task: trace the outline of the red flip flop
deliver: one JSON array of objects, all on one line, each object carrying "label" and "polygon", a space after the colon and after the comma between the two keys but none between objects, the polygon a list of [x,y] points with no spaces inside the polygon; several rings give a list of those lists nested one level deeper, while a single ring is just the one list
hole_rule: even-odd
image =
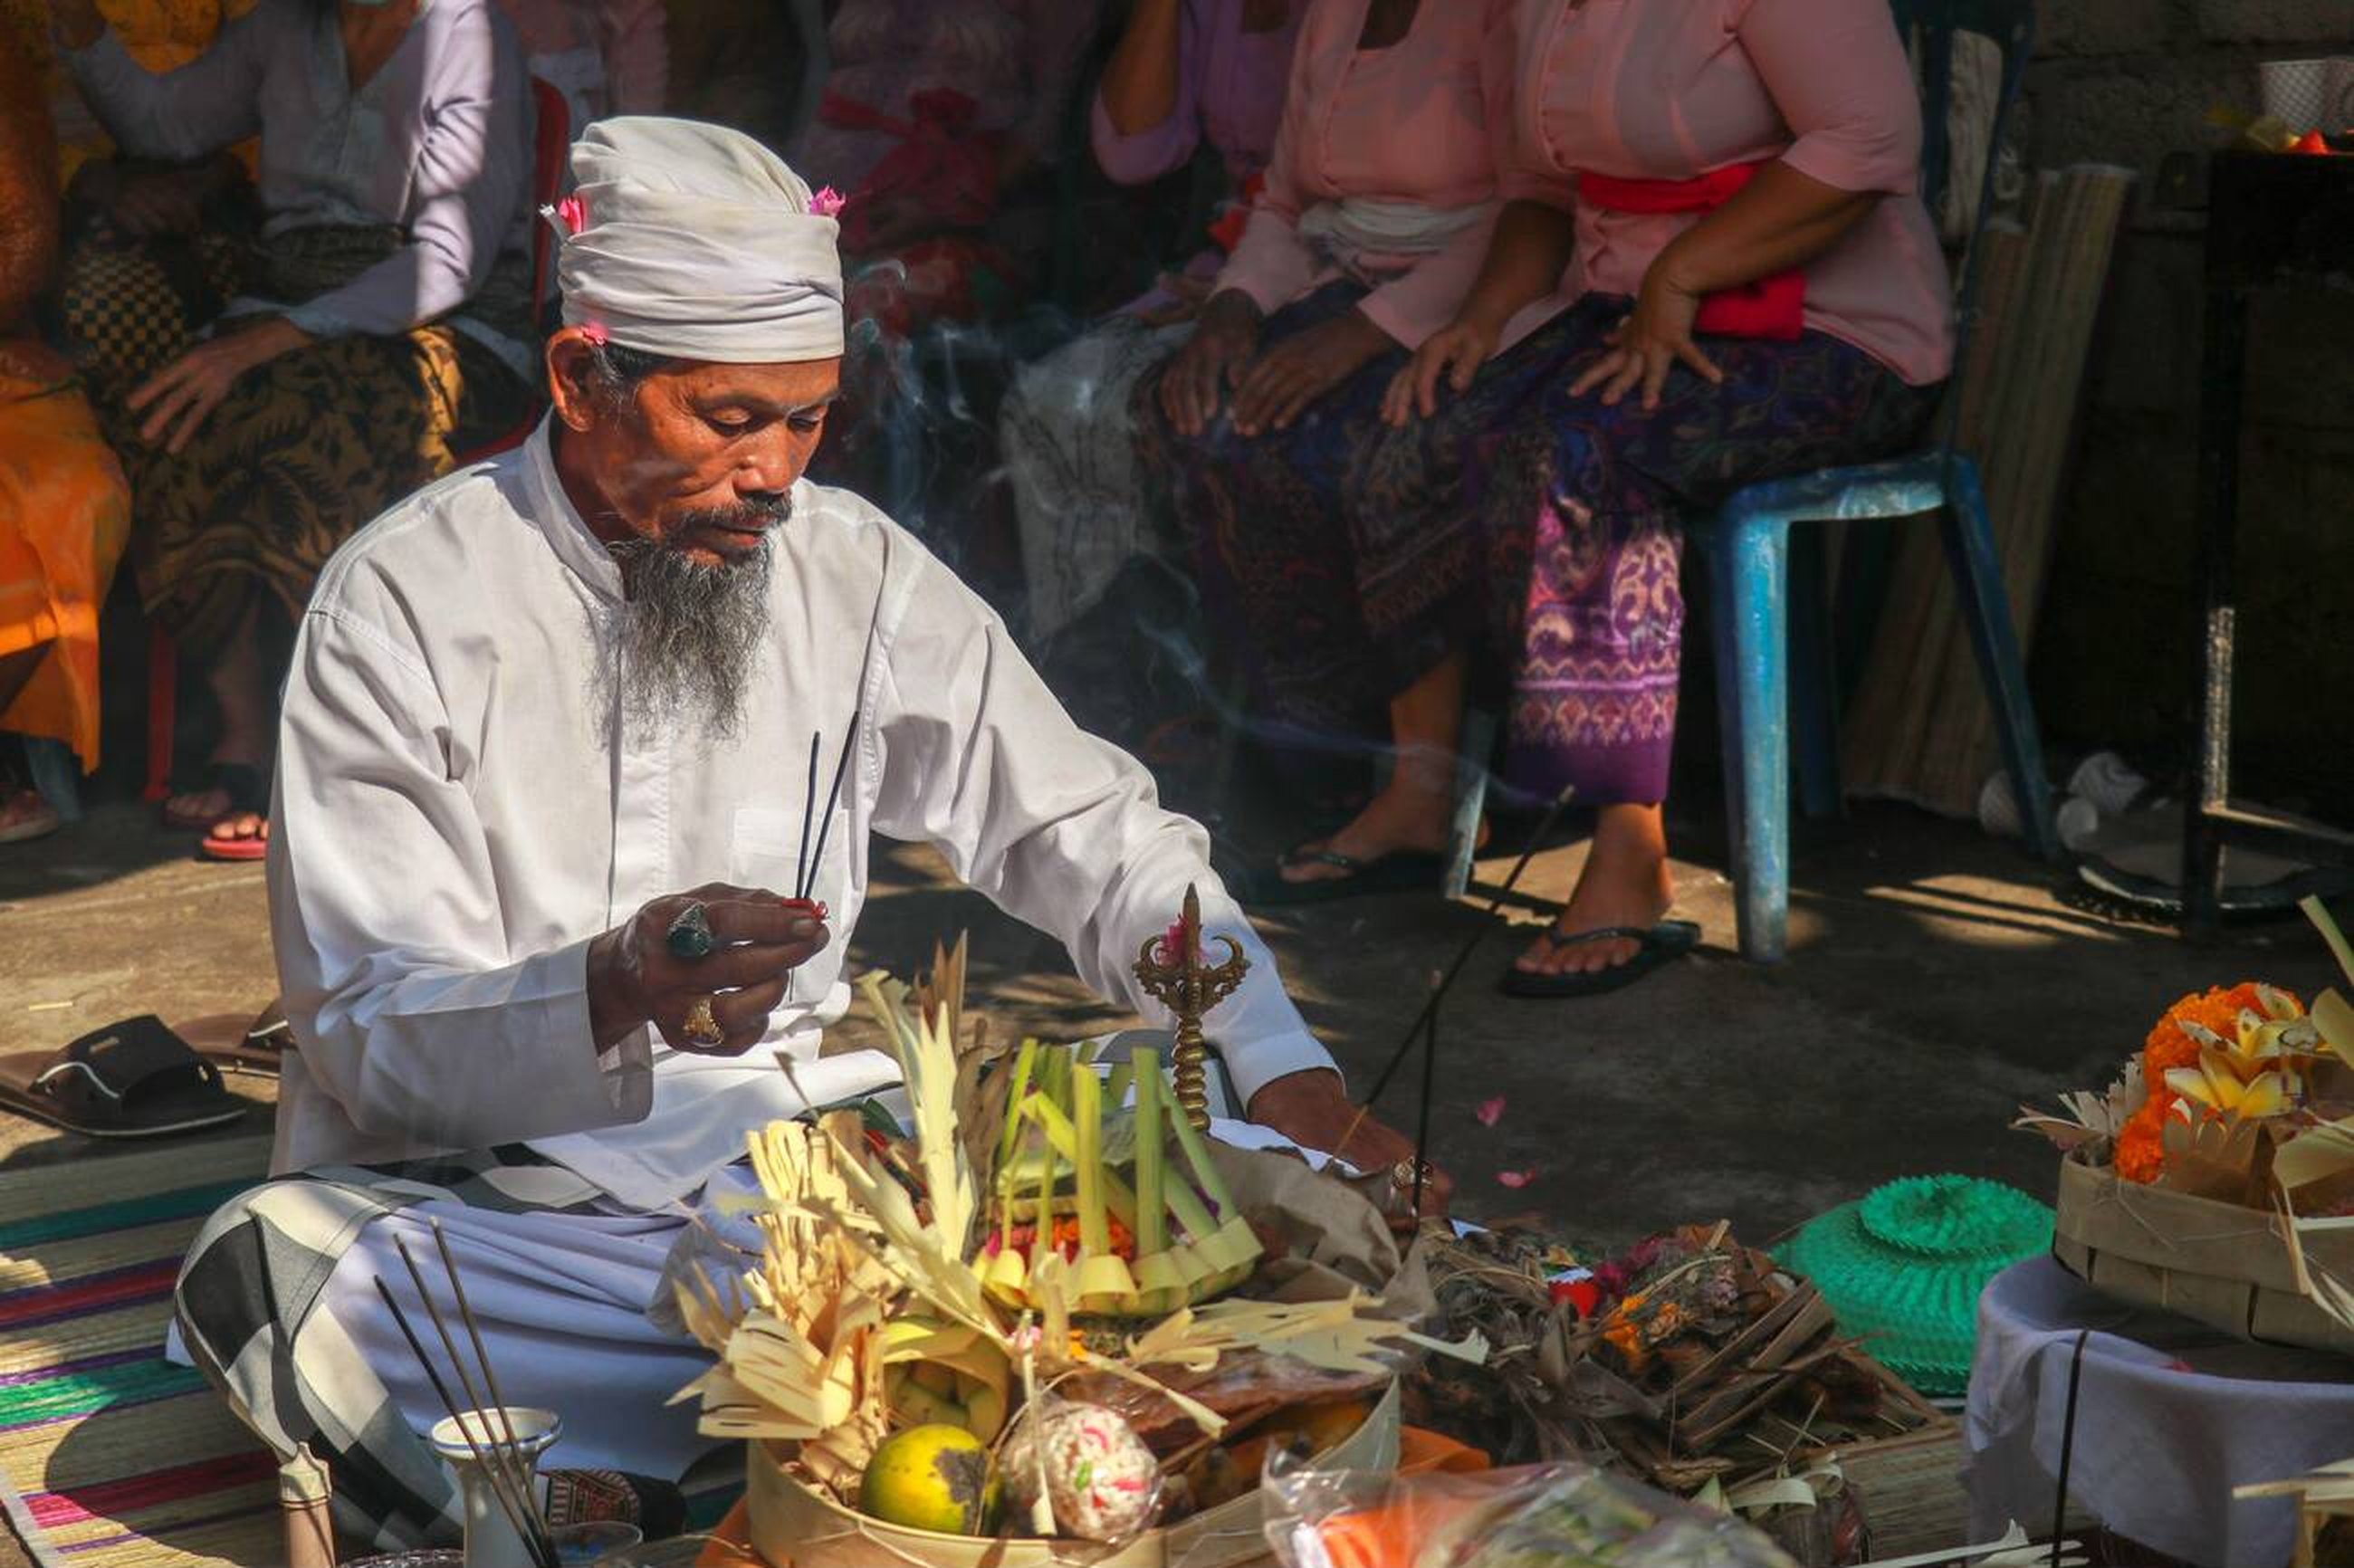
[{"label": "red flip flop", "polygon": [[199,844],[198,853],[201,858],[218,862],[245,863],[265,860],[268,851],[267,817],[262,818],[264,832],[253,836],[223,834],[209,832]]}]

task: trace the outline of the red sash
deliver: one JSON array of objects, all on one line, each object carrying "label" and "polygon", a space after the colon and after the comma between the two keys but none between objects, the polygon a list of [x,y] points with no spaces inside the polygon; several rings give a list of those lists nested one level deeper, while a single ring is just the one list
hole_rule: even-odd
[{"label": "red sash", "polygon": [[913,196],[953,228],[980,228],[994,213],[998,136],[970,130],[978,107],[972,98],[950,89],[935,89],[914,94],[908,104],[912,118],[902,119],[830,91],[822,101],[818,116],[827,124],[845,129],[879,131],[899,140],[852,196],[841,217],[843,247],[854,254],[867,248],[870,237],[860,212],[884,196]]},{"label": "red sash", "polygon": [[[1747,185],[1762,164],[1735,164],[1688,180],[1623,179],[1585,170],[1578,173],[1577,199],[1601,210],[1642,214],[1707,212],[1719,207]],[[1709,294],[1701,302],[1693,328],[1701,334],[1789,341],[1801,336],[1805,299],[1804,275],[1795,269]]]}]

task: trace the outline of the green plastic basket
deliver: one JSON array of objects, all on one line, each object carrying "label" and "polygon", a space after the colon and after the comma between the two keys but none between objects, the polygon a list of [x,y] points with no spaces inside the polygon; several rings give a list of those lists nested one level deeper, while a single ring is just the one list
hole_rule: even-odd
[{"label": "green plastic basket", "polygon": [[1925,1394],[1958,1395],[1966,1390],[1974,1350],[1978,1298],[1989,1278],[2014,1263],[2050,1251],[2053,1229],[2052,1210],[2023,1192],[1994,1181],[1950,1174],[1905,1179],[1879,1187],[1859,1202],[1840,1206],[1808,1223],[1775,1255],[1781,1264],[1813,1281],[1832,1308],[1840,1333],[1864,1339],[1869,1351]]}]

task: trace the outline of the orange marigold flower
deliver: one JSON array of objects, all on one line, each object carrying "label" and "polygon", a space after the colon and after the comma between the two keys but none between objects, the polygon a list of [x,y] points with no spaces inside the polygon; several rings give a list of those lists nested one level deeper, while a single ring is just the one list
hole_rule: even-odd
[{"label": "orange marigold flower", "polygon": [[2165,1075],[2168,1069],[2198,1065],[2201,1046],[2181,1026],[2192,1022],[2228,1042],[2236,1039],[2239,1015],[2243,1010],[2264,1013],[2264,1004],[2253,982],[2244,981],[2235,986],[2185,995],[2169,1007],[2147,1035],[2140,1055],[2146,1097],[2143,1105],[2119,1134],[2113,1161],[2120,1178],[2143,1183],[2155,1180],[2163,1166],[2163,1128],[2180,1098],[2167,1088]]}]

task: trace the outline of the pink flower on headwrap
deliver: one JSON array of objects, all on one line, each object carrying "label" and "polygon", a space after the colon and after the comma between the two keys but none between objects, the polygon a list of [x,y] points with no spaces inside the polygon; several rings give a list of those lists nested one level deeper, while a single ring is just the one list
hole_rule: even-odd
[{"label": "pink flower on headwrap", "polygon": [[811,214],[822,217],[836,217],[847,205],[847,198],[829,185],[821,189],[811,197],[808,209]]},{"label": "pink flower on headwrap", "polygon": [[581,324],[579,330],[582,337],[595,345],[602,347],[608,343],[608,331],[602,323],[591,321]]},{"label": "pink flower on headwrap", "polygon": [[578,236],[587,226],[588,217],[585,202],[578,195],[564,197],[555,207],[555,217],[569,235]]}]

